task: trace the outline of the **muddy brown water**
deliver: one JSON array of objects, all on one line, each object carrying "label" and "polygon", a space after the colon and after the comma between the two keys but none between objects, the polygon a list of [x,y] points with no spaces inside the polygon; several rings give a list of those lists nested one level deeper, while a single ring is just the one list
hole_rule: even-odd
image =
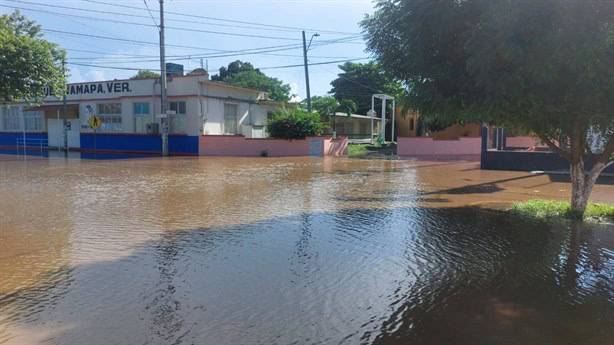
[{"label": "muddy brown water", "polygon": [[[115,161],[44,159],[6,159],[0,161],[0,344],[611,344],[614,338],[614,225],[535,221],[513,217],[499,210],[468,207],[537,196],[566,197],[570,185],[547,176],[522,173],[480,171],[474,161],[385,160],[286,158],[135,159]],[[596,188],[595,198],[608,200],[614,193],[608,184]]]}]

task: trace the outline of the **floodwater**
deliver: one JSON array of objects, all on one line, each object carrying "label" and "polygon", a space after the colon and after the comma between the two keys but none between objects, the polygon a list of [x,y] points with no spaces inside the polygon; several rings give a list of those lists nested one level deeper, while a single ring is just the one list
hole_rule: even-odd
[{"label": "floodwater", "polygon": [[[611,344],[614,339],[614,225],[533,221],[512,217],[494,207],[476,207],[536,196],[563,197],[569,195],[569,184],[549,176],[509,172],[480,171],[475,161],[368,160],[333,158],[152,158],[109,161],[19,158],[0,159],[0,344],[560,344]],[[594,198],[612,202],[613,185],[597,185]]]}]

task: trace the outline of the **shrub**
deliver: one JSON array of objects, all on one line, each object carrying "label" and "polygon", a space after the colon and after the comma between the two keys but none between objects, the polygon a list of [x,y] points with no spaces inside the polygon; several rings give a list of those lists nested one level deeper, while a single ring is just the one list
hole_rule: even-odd
[{"label": "shrub", "polygon": [[287,110],[282,110],[274,114],[273,118],[269,120],[267,124],[271,137],[275,138],[290,139],[303,139],[308,136],[315,136],[322,135],[323,130],[326,126],[320,120],[320,116],[316,113],[308,113],[299,109],[291,109]]}]

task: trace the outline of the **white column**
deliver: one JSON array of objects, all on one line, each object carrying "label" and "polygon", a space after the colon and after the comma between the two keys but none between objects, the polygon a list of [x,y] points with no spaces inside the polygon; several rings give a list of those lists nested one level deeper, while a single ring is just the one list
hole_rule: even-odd
[{"label": "white column", "polygon": [[375,97],[373,96],[372,95],[371,118],[371,130],[370,143],[373,144],[374,119],[373,118],[375,113],[374,108],[374,101]]},{"label": "white column", "polygon": [[381,128],[380,130],[383,141],[384,142],[386,141],[385,134],[385,127],[386,122],[385,115],[386,97],[382,97],[382,108],[381,121],[381,125],[380,123]]},{"label": "white column", "polygon": [[392,104],[392,135],[391,142],[395,142],[395,116],[396,110],[395,105],[396,107],[395,100],[396,99],[393,99]]}]

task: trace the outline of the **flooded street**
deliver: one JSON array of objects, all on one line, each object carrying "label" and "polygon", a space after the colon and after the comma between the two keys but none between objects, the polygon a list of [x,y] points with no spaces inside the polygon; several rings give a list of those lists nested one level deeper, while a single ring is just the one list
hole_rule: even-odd
[{"label": "flooded street", "polygon": [[[532,221],[510,216],[494,207],[486,209],[477,207],[533,197],[568,198],[570,186],[561,177],[514,172],[481,171],[476,161],[372,160],[337,158],[148,158],[107,161],[50,159],[24,159],[7,155],[0,162],[0,344],[460,344],[606,344],[614,341],[614,225],[602,224]],[[596,185],[593,200],[614,202],[614,184]]]}]

